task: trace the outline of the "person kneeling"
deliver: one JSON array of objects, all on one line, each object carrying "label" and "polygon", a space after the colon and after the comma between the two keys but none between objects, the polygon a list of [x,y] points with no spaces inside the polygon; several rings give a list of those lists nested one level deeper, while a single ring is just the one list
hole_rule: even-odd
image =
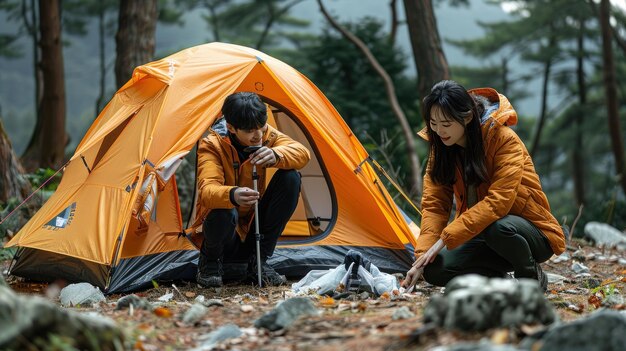
[{"label": "person kneeling", "polygon": [[[520,138],[509,126],[517,122],[517,115],[506,97],[489,88],[467,90],[454,81],[441,81],[434,86],[422,105],[426,127],[419,134],[430,142],[430,154],[424,179],[421,231],[415,247],[416,259],[402,286],[411,289],[422,275],[431,284],[444,286],[455,276],[472,273],[490,277],[503,277],[512,270],[517,278],[537,279],[543,291],[547,290],[547,278],[539,265],[555,254],[561,254],[565,249],[565,233],[551,213],[549,204],[529,154]],[[456,200],[456,218],[448,224],[453,204],[453,196]]]}]

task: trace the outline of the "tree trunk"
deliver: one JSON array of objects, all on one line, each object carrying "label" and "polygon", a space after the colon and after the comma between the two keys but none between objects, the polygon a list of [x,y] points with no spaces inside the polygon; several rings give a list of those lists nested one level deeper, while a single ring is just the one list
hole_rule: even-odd
[{"label": "tree trunk", "polygon": [[422,186],[421,168],[415,144],[415,134],[411,129],[407,119],[402,110],[397,99],[394,86],[388,74],[373,55],[365,44],[361,40],[341,26],[328,14],[321,0],[317,0],[320,7],[321,12],[334,28],[339,31],[342,35],[356,46],[365,56],[368,61],[384,81],[388,99],[395,116],[400,124],[406,141],[406,150],[409,160],[411,168],[411,178],[410,183],[409,196],[415,195],[415,198],[419,199],[421,194]]},{"label": "tree trunk", "polygon": [[420,100],[430,93],[432,86],[439,81],[445,79],[450,79],[450,74],[448,64],[442,48],[433,7],[431,0],[404,0],[405,14],[407,21],[414,59],[418,76],[418,91]]},{"label": "tree trunk", "polygon": [[121,0],[119,11],[118,30],[116,34],[116,58],[115,67],[116,83],[118,88],[122,86],[132,77],[132,73],[135,67],[145,64],[153,59],[155,50],[155,36],[157,16],[157,0],[144,0],[140,1],[126,0]]},{"label": "tree trunk", "polygon": [[[549,84],[553,60],[552,55],[548,57],[544,63],[544,75],[543,80],[542,91],[541,106],[540,115],[537,122],[537,127],[533,139],[531,147],[530,152],[531,157],[534,157],[538,148],[541,139],[541,135],[545,122],[547,118],[547,107]],[[549,36],[548,47],[543,50],[550,50],[556,43],[555,36]],[[551,33],[554,33],[554,29],[551,25]]]},{"label": "tree trunk", "polygon": [[397,6],[397,0],[390,0],[389,7],[390,5],[391,17],[389,41],[392,45],[395,45],[397,36],[397,31],[399,24]]},{"label": "tree trunk", "polygon": [[14,198],[20,203],[32,191],[30,184],[23,174],[24,172],[21,165],[14,153],[9,139],[4,129],[1,119],[0,120],[0,203],[6,204],[10,198]]},{"label": "tree trunk", "polygon": [[[575,116],[575,136],[574,147],[572,151],[572,161],[573,173],[574,191],[575,199],[578,207],[585,204],[584,177],[584,164],[582,138],[582,119],[583,113],[577,113]],[[584,73],[584,42],[585,20],[581,18],[580,22],[579,33],[577,40],[578,55],[577,56],[577,79],[580,111],[586,111],[587,96]]]},{"label": "tree trunk", "polygon": [[509,84],[509,80],[508,76],[509,72],[508,65],[508,58],[504,57],[503,56],[501,60],[502,78],[502,94],[506,96],[508,96]]},{"label": "tree trunk", "polygon": [[613,57],[611,28],[609,23],[610,9],[610,4],[609,0],[602,0],[600,4],[600,13],[599,18],[601,27],[602,37],[603,69],[603,75],[606,94],[606,100],[608,117],[608,121],[612,147],[615,161],[616,172],[623,191],[626,195],[626,177],[624,163],[624,148],[618,112],[617,88],[615,67]]},{"label": "tree trunk", "polygon": [[42,94],[42,79],[40,63],[39,37],[37,12],[35,2],[35,0],[30,0],[30,7],[26,7],[26,0],[22,0],[21,12],[22,20],[27,32],[31,38],[32,42],[32,61],[34,81],[35,126],[33,132],[27,146],[22,155],[22,164],[28,171],[32,171],[39,167],[38,163],[40,157],[41,143],[41,117],[40,112]]},{"label": "tree trunk", "polygon": [[534,157],[539,145],[541,135],[545,121],[546,117],[547,105],[547,99],[549,83],[552,61],[551,57],[545,62],[544,67],[544,73],[542,89],[542,95],[540,116],[539,116],[535,133],[530,151],[531,157]]},{"label": "tree trunk", "polygon": [[106,92],[106,60],[105,33],[105,5],[102,1],[99,4],[98,22],[99,26],[99,85],[99,94],[96,102],[94,119],[98,116],[104,105],[104,101]]},{"label": "tree trunk", "polygon": [[43,79],[43,94],[41,106],[41,139],[40,166],[56,169],[62,165],[65,157],[64,151],[67,140],[67,135],[65,129],[65,112],[66,114],[63,56],[62,51],[60,13],[60,0],[39,0],[40,12],[41,48],[42,59],[41,64]]}]

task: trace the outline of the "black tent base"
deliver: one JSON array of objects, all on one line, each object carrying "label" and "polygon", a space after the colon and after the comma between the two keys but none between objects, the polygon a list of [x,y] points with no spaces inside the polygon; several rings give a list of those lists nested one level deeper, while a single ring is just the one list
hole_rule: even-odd
[{"label": "black tent base", "polygon": [[[104,265],[38,249],[20,248],[16,256],[14,265],[11,269],[10,274],[37,281],[49,282],[60,281],[71,283],[86,282],[98,287],[108,294],[128,293],[152,287],[156,283],[175,281],[195,281],[199,252],[195,250],[176,251],[124,259],[115,267]],[[371,247],[343,246],[300,246],[284,248],[278,246],[269,262],[277,271],[291,279],[298,279],[315,269],[332,269],[343,262],[346,254],[351,249],[359,252],[382,271],[388,273],[406,273],[413,262],[412,248],[394,249]],[[224,263],[224,282],[245,282],[247,262]]]},{"label": "black tent base", "polygon": [[112,268],[107,265],[100,264],[52,252],[29,248],[20,248],[16,254],[14,266],[10,270],[10,274],[31,280],[51,283],[56,281],[68,284],[86,282],[98,287],[107,294],[124,293],[140,290],[153,286],[153,282],[184,280],[191,281],[195,280],[197,266],[198,252],[194,250],[176,251],[130,258],[121,260],[118,266]]}]

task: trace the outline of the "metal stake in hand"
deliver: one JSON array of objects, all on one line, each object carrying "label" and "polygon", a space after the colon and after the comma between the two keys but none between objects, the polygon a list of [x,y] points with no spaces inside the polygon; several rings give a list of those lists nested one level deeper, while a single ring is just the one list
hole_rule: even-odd
[{"label": "metal stake in hand", "polygon": [[[262,287],[262,271],[261,264],[260,241],[259,222],[258,199],[255,203],[255,213],[254,217],[255,223],[255,235],[256,247],[257,263],[257,267],[258,281],[259,287]],[[253,182],[253,187],[255,192],[258,192],[258,187],[257,183],[259,179],[255,164],[253,164],[252,176]],[[244,149],[245,152],[252,153],[256,152],[262,146],[249,146]]]},{"label": "metal stake in hand", "polygon": [[[259,219],[258,212],[259,214],[258,207],[258,199],[255,203],[255,219],[254,217],[255,225],[255,238],[256,244],[257,266],[257,270],[259,287],[262,287],[262,281],[261,277],[262,273],[261,261],[260,244]],[[258,192],[257,184],[258,180],[258,176],[256,168],[256,165],[253,165],[253,186],[254,190]]]}]

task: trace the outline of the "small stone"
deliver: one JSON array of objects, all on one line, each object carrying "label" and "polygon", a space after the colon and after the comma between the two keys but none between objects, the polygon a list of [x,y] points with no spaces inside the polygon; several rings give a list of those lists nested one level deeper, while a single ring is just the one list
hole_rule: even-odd
[{"label": "small stone", "polygon": [[227,324],[222,326],[218,329],[204,336],[201,336],[200,339],[205,340],[199,347],[193,350],[211,350],[214,346],[227,340],[240,337],[242,333],[241,329],[237,325],[231,324]]},{"label": "small stone", "polygon": [[104,294],[96,287],[88,283],[79,283],[75,284],[71,284],[62,289],[59,295],[62,306],[67,307],[80,305],[83,306],[91,306],[102,301],[106,300]]},{"label": "small stone", "polygon": [[255,308],[251,305],[242,305],[240,308],[242,312],[247,313],[249,313],[253,311],[254,309]]},{"label": "small stone", "polygon": [[411,312],[407,306],[403,306],[395,310],[392,316],[392,320],[399,320],[412,318],[416,315],[412,312]]},{"label": "small stone", "polygon": [[182,319],[183,322],[189,325],[196,325],[201,321],[208,311],[207,307],[199,303],[195,303],[186,311]]},{"label": "small stone", "polygon": [[132,294],[125,296],[121,297],[117,302],[116,306],[116,310],[120,310],[128,308],[132,305],[134,309],[138,309],[151,310],[153,307],[148,301],[134,294]]},{"label": "small stone", "polygon": [[158,298],[158,301],[167,302],[169,302],[174,296],[174,294],[172,293],[167,293]]},{"label": "small stone", "polygon": [[267,329],[273,331],[289,327],[295,320],[302,316],[316,316],[320,313],[311,300],[307,298],[299,297],[295,297],[281,302],[271,311],[265,314],[254,322],[254,327]]},{"label": "small stone", "polygon": [[589,272],[589,268],[583,264],[577,261],[574,261],[571,266],[571,268],[576,274],[587,273]]}]

